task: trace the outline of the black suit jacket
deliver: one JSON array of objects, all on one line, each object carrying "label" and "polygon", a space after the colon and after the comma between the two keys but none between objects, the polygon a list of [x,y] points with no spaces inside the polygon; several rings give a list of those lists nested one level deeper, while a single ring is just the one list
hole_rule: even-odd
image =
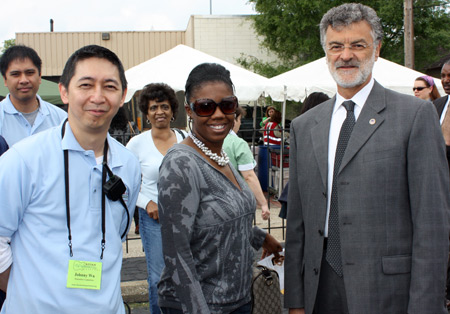
[{"label": "black suit jacket", "polygon": [[435,104],[439,117],[441,117],[444,107],[447,101],[449,96],[447,94],[446,96],[439,98],[433,101],[434,105]]},{"label": "black suit jacket", "polygon": [[[434,104],[438,113],[440,119],[444,109],[445,105],[447,102],[449,95],[446,95],[433,101]],[[447,158],[449,165],[449,169],[450,167],[450,146],[446,146]]]}]

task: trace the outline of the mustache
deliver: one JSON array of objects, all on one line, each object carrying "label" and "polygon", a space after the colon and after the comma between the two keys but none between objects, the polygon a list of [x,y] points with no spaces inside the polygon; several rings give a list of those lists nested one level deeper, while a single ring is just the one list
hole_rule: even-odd
[{"label": "mustache", "polygon": [[338,60],[340,61],[336,61],[334,65],[335,67],[336,68],[352,66],[360,68],[360,62],[356,60],[352,60],[346,61]]}]

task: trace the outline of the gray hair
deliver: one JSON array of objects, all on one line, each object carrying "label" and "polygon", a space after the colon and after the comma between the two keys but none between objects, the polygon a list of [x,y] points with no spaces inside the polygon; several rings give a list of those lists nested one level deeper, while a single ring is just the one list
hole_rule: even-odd
[{"label": "gray hair", "polygon": [[326,31],[330,25],[333,29],[338,29],[362,21],[366,21],[372,29],[371,34],[373,38],[375,47],[383,38],[383,31],[380,20],[375,11],[370,7],[357,3],[346,3],[331,9],[323,16],[320,25],[320,37],[322,46],[325,51],[326,37]]},{"label": "gray hair", "polygon": [[450,65],[450,59],[448,59],[448,60],[444,62],[442,67],[444,67],[446,65]]}]

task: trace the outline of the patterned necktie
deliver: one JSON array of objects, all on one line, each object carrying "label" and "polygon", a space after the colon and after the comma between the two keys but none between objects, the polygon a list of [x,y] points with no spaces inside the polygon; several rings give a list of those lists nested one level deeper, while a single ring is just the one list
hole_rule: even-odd
[{"label": "patterned necktie", "polygon": [[355,123],[354,109],[355,103],[352,101],[346,101],[342,104],[347,111],[347,116],[342,125],[340,132],[336,149],[333,177],[328,228],[328,241],[326,255],[326,260],[337,274],[341,277],[343,272],[342,270],[341,249],[340,242],[339,219],[338,201],[337,182],[339,170],[345,151]]}]

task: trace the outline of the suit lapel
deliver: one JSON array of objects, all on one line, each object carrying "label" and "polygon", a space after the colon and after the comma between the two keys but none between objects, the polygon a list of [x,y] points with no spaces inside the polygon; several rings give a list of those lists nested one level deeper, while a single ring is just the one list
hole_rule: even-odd
[{"label": "suit lapel", "polygon": [[328,158],[328,142],[330,126],[331,117],[334,104],[336,100],[336,97],[333,98],[324,103],[320,112],[317,114],[315,119],[317,124],[311,129],[311,134],[313,149],[319,168],[323,185],[327,187]]},{"label": "suit lapel", "polygon": [[384,121],[384,117],[380,115],[380,112],[384,110],[386,106],[385,93],[385,89],[375,81],[374,86],[365,103],[359,116],[352,133],[341,164],[339,172],[345,167],[367,141],[375,131]]}]

